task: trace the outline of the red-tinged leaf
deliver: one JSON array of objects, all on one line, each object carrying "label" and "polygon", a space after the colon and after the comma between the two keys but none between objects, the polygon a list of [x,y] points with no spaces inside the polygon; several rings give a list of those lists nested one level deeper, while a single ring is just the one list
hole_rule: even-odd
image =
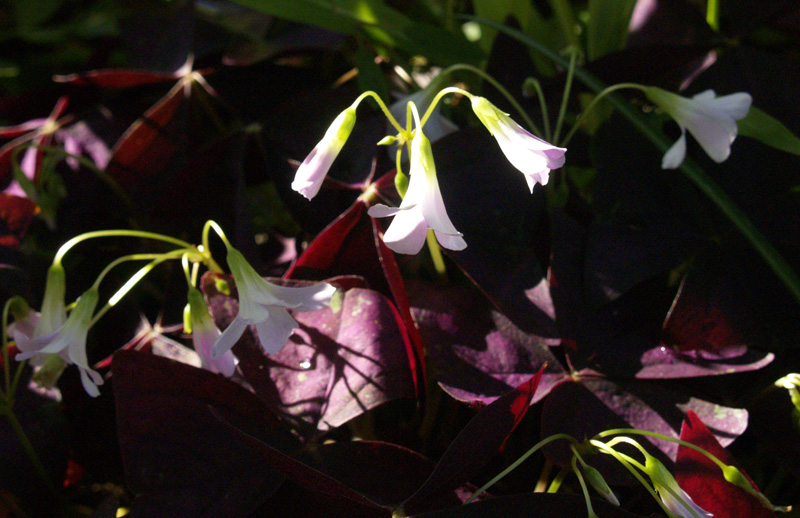
[{"label": "red-tinged leaf", "polygon": [[288,455],[252,436],[225,420],[221,415],[221,423],[228,425],[231,433],[236,435],[243,441],[249,444],[255,452],[262,456],[262,463],[268,465],[288,479],[302,486],[331,498],[333,504],[351,505],[361,510],[375,510],[374,516],[385,516],[389,514],[379,505],[363,495],[324,473]]},{"label": "red-tinged leaf", "polygon": [[[487,499],[466,505],[420,514],[413,515],[412,518],[572,518],[586,516],[587,509],[583,495],[577,494],[553,493],[528,493]],[[641,516],[629,512],[600,499],[592,499],[592,506],[597,515],[606,518],[635,518]]]},{"label": "red-tinged leaf", "polygon": [[85,72],[53,76],[53,80],[58,83],[64,83],[74,86],[97,86],[103,88],[128,88],[156,83],[171,82],[180,78],[180,73],[165,73],[142,70],[114,69],[103,69]]},{"label": "red-tinged leaf", "polygon": [[444,453],[426,482],[410,497],[401,505],[406,514],[412,514],[431,509],[433,501],[442,495],[453,491],[464,484],[493,458],[525,415],[544,371],[544,367],[529,380],[484,408],[473,417]]},{"label": "red-tinged leaf", "polygon": [[[713,514],[715,518],[733,518],[743,516],[750,518],[776,518],[775,512],[763,506],[757,498],[725,480],[719,467],[704,455],[688,447],[679,446],[675,470],[675,477],[679,484],[700,507]],[[681,439],[704,449],[728,465],[739,467],[731,454],[721,445],[699,417],[691,409],[687,414],[681,429]]]},{"label": "red-tinged leaf", "polygon": [[[412,317],[406,289],[394,255],[385,245],[380,237],[381,230],[375,220],[367,215],[367,202],[360,197],[349,209],[335,220],[319,234],[286,273],[284,278],[323,279],[337,275],[352,274],[363,276],[371,288],[392,299],[404,323],[409,336],[408,359],[418,396],[421,396],[425,384],[424,357],[422,341],[416,323]],[[378,179],[371,187],[384,195],[391,195],[395,173],[391,172]]]},{"label": "red-tinged leaf", "polygon": [[[254,389],[274,410],[294,423],[303,434],[312,435],[335,427],[385,402],[399,398],[413,398],[415,393],[408,365],[405,327],[391,301],[378,292],[358,287],[345,290],[345,286],[335,278],[328,281],[338,286],[340,290],[330,307],[316,311],[291,313],[301,327],[276,355],[269,356],[264,353],[253,330],[247,330],[233,350],[240,361],[239,365],[245,377]],[[207,275],[203,278],[202,287],[218,326],[226,329],[238,311],[235,286],[230,276]],[[227,284],[231,295],[222,294],[216,285],[221,281]],[[302,281],[282,281],[286,284],[301,285]],[[343,280],[352,286],[353,277]]]},{"label": "red-tinged leaf", "polygon": [[255,509],[282,483],[283,477],[256,455],[250,446],[212,413],[211,408],[227,420],[246,427],[281,450],[288,451],[297,447],[297,442],[257,396],[219,375],[148,354],[130,351],[120,351],[113,357],[112,368],[120,441],[128,485],[138,496],[133,505],[133,514],[137,516],[158,517],[244,516]]},{"label": "red-tinged leaf", "polygon": [[3,193],[0,193],[0,246],[18,246],[33,218],[38,214],[40,209],[34,202],[29,199]]},{"label": "red-tinged leaf", "polygon": [[412,300],[414,313],[434,366],[439,385],[454,398],[474,406],[486,406],[537,373],[543,365],[547,365],[532,403],[545,397],[553,386],[566,378],[566,373],[549,348],[547,341],[537,336],[523,332],[502,314],[494,310],[484,295],[477,288],[457,286],[448,289],[419,282],[409,285],[409,294]]}]

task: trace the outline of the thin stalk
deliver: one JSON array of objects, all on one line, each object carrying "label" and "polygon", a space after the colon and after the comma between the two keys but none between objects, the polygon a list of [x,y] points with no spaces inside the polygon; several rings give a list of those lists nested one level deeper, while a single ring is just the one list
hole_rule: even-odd
[{"label": "thin stalk", "polygon": [[446,267],[441,250],[433,230],[428,228],[426,235],[426,242],[436,272],[441,280],[446,281],[447,279],[447,274]]},{"label": "thin stalk", "polygon": [[553,141],[558,141],[566,112],[569,100],[576,65],[577,57],[579,52],[577,47],[570,47],[570,57],[569,66],[567,70],[567,75],[561,103],[555,129],[553,136]]},{"label": "thin stalk", "polygon": [[596,518],[597,515],[594,512],[587,486],[580,470],[577,466],[577,458],[573,457],[571,461],[571,466],[572,470],[575,474],[580,484],[583,494],[587,508],[587,511],[589,518]]},{"label": "thin stalk", "polygon": [[692,449],[704,455],[722,469],[728,466],[715,456],[709,452],[691,443],[679,439],[655,432],[637,429],[613,429],[600,432],[594,437],[598,439],[620,434],[643,435],[669,441]]},{"label": "thin stalk", "polygon": [[[741,209],[731,200],[720,186],[715,182],[693,161],[687,157],[680,167],[681,171],[703,192],[734,225],[760,255],[789,290],[798,302],[800,302],[800,279],[789,264],[758,229]],[[673,144],[665,135],[650,125],[643,116],[622,99],[615,95],[607,95],[607,100],[636,128],[662,152],[668,150]],[[568,68],[568,63],[555,52],[518,31],[493,21],[477,17],[463,15],[459,18],[470,20],[495,29],[519,41],[540,53],[557,64]],[[575,77],[590,89],[599,93],[608,87],[593,75],[581,67],[575,67]]]},{"label": "thin stalk", "polygon": [[550,436],[542,440],[536,444],[505,469],[476,491],[465,503],[469,503],[515,469],[534,453],[544,446],[553,441],[561,439],[570,441],[574,444],[577,444],[576,439],[566,434],[561,433]]},{"label": "thin stalk", "polygon": [[182,240],[161,234],[151,232],[136,230],[102,230],[98,231],[88,232],[77,236],[69,240],[59,248],[54,258],[53,264],[60,264],[65,254],[73,247],[81,242],[90,239],[104,237],[136,237],[161,241],[173,244],[183,248],[195,248],[192,244]]},{"label": "thin stalk", "polygon": [[569,470],[562,468],[551,483],[546,492],[549,493],[554,493],[558,492],[563,481],[569,473]]}]

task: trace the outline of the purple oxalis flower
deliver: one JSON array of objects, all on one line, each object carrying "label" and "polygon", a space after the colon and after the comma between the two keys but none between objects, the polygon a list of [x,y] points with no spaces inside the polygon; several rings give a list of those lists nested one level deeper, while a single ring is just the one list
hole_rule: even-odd
[{"label": "purple oxalis flower", "polygon": [[713,90],[707,90],[696,95],[690,99],[655,87],[649,87],[644,90],[647,97],[676,121],[682,132],[681,136],[665,154],[662,160],[662,169],[676,169],[684,160],[686,153],[686,129],[691,133],[711,159],[719,164],[729,157],[731,145],[739,132],[736,121],[745,117],[749,111],[753,98],[748,94],[743,92],[717,97]]},{"label": "purple oxalis flower", "polygon": [[474,95],[471,99],[473,111],[482,123],[496,139],[501,149],[511,164],[523,173],[531,192],[537,182],[544,185],[548,182],[550,170],[562,167],[565,161],[566,148],[557,147],[531,134],[516,123],[505,113],[500,110],[485,98]]},{"label": "purple oxalis flower", "polygon": [[230,350],[225,352],[218,358],[212,358],[212,348],[221,335],[203,299],[202,293],[196,288],[191,287],[187,296],[190,309],[192,338],[194,348],[200,359],[203,369],[230,377],[234,374],[236,366],[236,358]]},{"label": "purple oxalis flower", "polygon": [[[430,142],[418,126],[411,144],[410,178],[407,191],[400,206],[395,208],[379,204],[370,208],[368,214],[373,217],[395,216],[384,236],[384,241],[389,248],[398,253],[417,254],[424,244],[428,228],[433,229],[437,239],[444,248],[458,251],[464,249],[467,245],[448,217],[438,184]],[[419,124],[418,115],[415,108],[414,113]]]},{"label": "purple oxalis flower", "polygon": [[325,282],[305,287],[284,287],[273,284],[260,277],[238,250],[229,247],[227,261],[233,275],[239,295],[239,310],[236,317],[216,341],[211,351],[211,358],[215,360],[231,349],[239,339],[248,325],[255,325],[261,345],[267,354],[274,354],[282,348],[298,325],[287,309],[299,311],[311,311],[321,309],[328,305],[335,291],[335,287]]},{"label": "purple oxalis flower", "polygon": [[356,118],[356,106],[350,106],[338,115],[326,132],[325,136],[315,147],[298,168],[294,180],[291,185],[292,189],[298,192],[310,200],[317,194],[333,162],[338,155],[352,131]]}]

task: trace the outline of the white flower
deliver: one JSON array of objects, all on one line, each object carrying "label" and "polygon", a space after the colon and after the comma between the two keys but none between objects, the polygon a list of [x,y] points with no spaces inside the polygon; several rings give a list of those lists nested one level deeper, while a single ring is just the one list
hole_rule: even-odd
[{"label": "white flower", "polygon": [[736,121],[746,117],[753,100],[749,94],[741,92],[719,97],[710,89],[695,95],[691,99],[654,87],[649,87],[644,90],[647,97],[676,121],[682,132],[681,136],[665,154],[662,160],[662,169],[676,169],[684,160],[686,152],[686,129],[691,133],[711,159],[719,164],[729,157],[731,145],[739,132]]},{"label": "white flower", "polygon": [[216,341],[211,353],[211,358],[216,359],[231,349],[239,339],[248,325],[254,325],[264,351],[269,354],[274,354],[282,348],[298,325],[286,308],[298,311],[311,311],[327,307],[335,291],[335,287],[325,282],[306,287],[283,287],[268,282],[260,276],[236,249],[228,248],[227,261],[233,275],[239,295],[239,310],[237,316]]},{"label": "white flower", "polygon": [[653,483],[654,487],[665,506],[670,512],[679,517],[688,518],[713,518],[713,514],[709,513],[696,504],[688,494],[680,487],[675,479],[662,463],[648,454],[645,464],[645,471],[648,475]]},{"label": "white flower", "polygon": [[[61,328],[67,320],[64,301],[66,284],[64,268],[57,264],[51,266],[48,271],[44,296],[41,309],[41,313],[28,310],[25,315],[15,315],[15,321],[9,329],[9,333],[21,352],[28,352],[23,349],[33,339],[37,339],[52,334]],[[32,365],[39,366],[46,360],[46,354],[30,356]],[[68,359],[65,350],[61,355],[66,360]]]},{"label": "white flower", "polygon": [[199,290],[193,287],[189,291],[187,296],[190,308],[192,339],[194,348],[200,359],[202,368],[209,371],[230,377],[234,374],[236,365],[236,358],[230,350],[215,359],[211,356],[212,348],[222,334],[214,322]]},{"label": "white flower", "polygon": [[[384,236],[384,243],[396,253],[415,254],[421,249],[425,241],[428,228],[433,229],[439,243],[445,248],[458,251],[467,247],[461,233],[457,231],[447,215],[437,180],[430,143],[418,125],[411,143],[411,158],[409,186],[399,208],[392,208],[381,204],[370,207],[368,214],[373,217],[395,216]],[[415,109],[414,113],[419,123],[418,115]]]},{"label": "white flower", "polygon": [[99,395],[98,385],[104,384],[100,375],[89,367],[86,351],[86,340],[93,314],[99,299],[99,295],[96,289],[92,288],[84,293],[77,301],[65,323],[50,334],[44,335],[38,335],[39,327],[44,323],[44,312],[40,318],[36,333],[32,336],[27,336],[20,332],[15,332],[14,338],[20,352],[15,358],[20,361],[46,354],[57,354],[62,355],[66,351],[66,360],[76,365],[79,369],[84,388],[90,396],[95,397]]},{"label": "white flower", "polygon": [[317,194],[333,162],[338,155],[352,131],[356,118],[356,108],[351,106],[338,115],[326,132],[323,138],[305,159],[296,172],[294,180],[291,185],[292,189],[298,192],[310,200]]},{"label": "white flower", "polygon": [[564,165],[566,148],[557,147],[531,134],[516,123],[505,113],[500,110],[485,98],[474,95],[471,99],[473,111],[483,124],[496,139],[503,152],[512,165],[524,174],[531,193],[537,182],[544,185],[548,182],[550,170],[559,168]]}]

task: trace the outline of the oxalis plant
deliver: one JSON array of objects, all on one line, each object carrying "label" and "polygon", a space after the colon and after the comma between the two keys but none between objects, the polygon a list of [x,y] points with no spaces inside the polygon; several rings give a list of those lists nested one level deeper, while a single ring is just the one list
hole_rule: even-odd
[{"label": "oxalis plant", "polygon": [[[76,516],[350,516],[450,518],[486,516],[641,516],[658,513],[671,517],[774,516],[791,508],[773,505],[726,448],[747,427],[747,411],[695,397],[690,384],[697,378],[756,371],[770,364],[776,356],[752,350],[721,325],[713,303],[696,325],[703,285],[688,273],[690,261],[672,269],[670,304],[649,299],[650,283],[611,282],[629,265],[584,235],[587,227],[564,215],[563,187],[586,174],[575,151],[597,136],[593,128],[613,110],[658,149],[655,167],[690,180],[727,219],[786,290],[800,302],[800,283],[791,265],[698,163],[723,164],[736,153],[740,135],[797,155],[800,140],[755,105],[750,92],[705,90],[690,96],[634,81],[606,85],[581,66],[586,56],[577,37],[558,55],[520,31],[471,15],[458,21],[497,31],[522,44],[564,76],[560,90],[544,88],[540,77],[528,77],[521,86],[535,114],[497,79],[478,66],[460,63],[439,70],[426,86],[392,104],[384,93],[367,89],[353,95],[302,162],[295,163],[282,200],[314,215],[338,207],[335,193],[345,192],[347,207],[302,243],[285,238],[281,258],[265,266],[253,251],[248,227],[227,228],[222,219],[189,218],[183,233],[155,232],[134,218],[153,196],[129,173],[141,162],[156,170],[168,145],[158,140],[179,105],[193,101],[192,112],[227,139],[270,131],[256,124],[229,130],[216,92],[190,59],[177,73],[142,82],[175,81],[174,87],[122,136],[114,150],[76,130],[64,96],[48,117],[5,130],[13,138],[0,152],[10,176],[5,196],[54,232],[69,175],[88,171],[130,219],[130,228],[93,230],[59,242],[48,266],[41,298],[19,290],[6,298],[3,317],[0,407],[16,478],[49,492],[53,513]],[[97,407],[113,393],[126,490],[105,490],[108,500],[88,505],[72,492],[81,463],[71,458],[68,477],[46,450],[31,398],[60,402],[64,390],[67,402],[82,398]],[[129,343],[98,346],[98,328],[122,324],[126,303],[148,291],[163,290],[170,306],[183,308],[183,322],[151,324],[145,317]],[[800,374],[785,373],[756,396],[756,403],[779,393],[796,408],[783,406],[787,435],[798,427]],[[339,177],[349,147],[371,146],[372,169],[355,182]],[[358,38],[382,40],[380,25],[346,3],[333,10],[336,23],[360,22]],[[584,294],[582,281],[595,273],[582,251],[611,256],[597,295]],[[530,214],[535,203],[550,210],[550,258],[530,237],[543,222]],[[88,76],[106,86],[141,76],[107,72],[59,79],[79,89]],[[0,514],[26,516],[14,492],[0,486]],[[641,330],[639,300],[662,320]],[[103,265],[89,274],[77,255],[97,256]],[[448,417],[467,415],[466,424],[448,436]],[[279,195],[261,193],[254,205],[279,206]],[[403,37],[401,20],[390,16],[389,36]],[[201,155],[189,169],[219,162]],[[378,137],[361,124],[390,128]],[[568,26],[569,12],[556,8],[556,18]],[[183,211],[179,194],[165,197]],[[610,333],[596,319],[615,323]],[[376,20],[393,12],[377,8]],[[22,242],[25,229],[10,236]]]}]

